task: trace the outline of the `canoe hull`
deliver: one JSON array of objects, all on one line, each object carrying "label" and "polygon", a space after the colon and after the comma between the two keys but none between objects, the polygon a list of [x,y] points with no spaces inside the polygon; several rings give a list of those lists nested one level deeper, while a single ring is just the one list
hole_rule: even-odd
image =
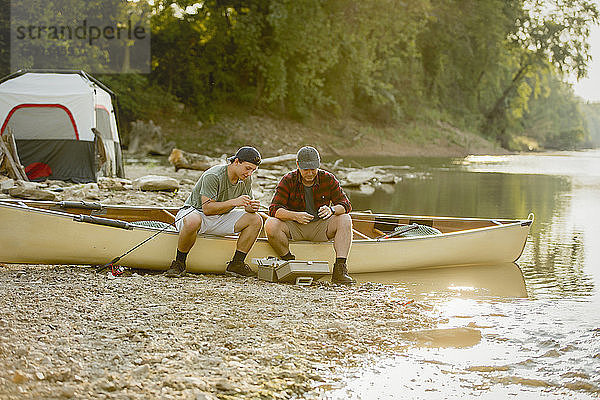
[{"label": "canoe hull", "polygon": [[[130,230],[107,226],[73,221],[73,215],[30,207],[1,203],[0,208],[0,263],[102,265],[123,254],[154,234],[157,230],[152,228],[136,227]],[[516,261],[521,254],[529,232],[530,221],[525,220],[508,224],[467,230],[426,237],[378,240],[354,240],[348,260],[349,273],[365,273],[447,266],[499,264]],[[235,251],[236,239],[200,235],[188,256],[188,271],[200,273],[224,273],[227,262]],[[166,270],[175,254],[178,237],[176,232],[163,232],[121,259],[119,264],[128,267],[158,270]],[[294,242],[290,246],[297,259],[316,260],[326,260],[332,265],[335,258],[332,243]],[[265,238],[259,238],[248,256],[248,260],[275,255]]]}]

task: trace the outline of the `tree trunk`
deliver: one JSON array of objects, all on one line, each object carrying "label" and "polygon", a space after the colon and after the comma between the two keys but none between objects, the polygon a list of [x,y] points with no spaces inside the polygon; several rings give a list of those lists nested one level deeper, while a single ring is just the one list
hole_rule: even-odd
[{"label": "tree trunk", "polygon": [[486,115],[484,126],[483,125],[484,134],[493,133],[495,137],[500,143],[503,148],[508,148],[510,140],[510,136],[507,131],[506,120],[506,111],[510,103],[512,94],[515,90],[531,64],[527,63],[520,68],[511,81],[508,87],[503,92],[501,96],[497,100],[492,108]]}]

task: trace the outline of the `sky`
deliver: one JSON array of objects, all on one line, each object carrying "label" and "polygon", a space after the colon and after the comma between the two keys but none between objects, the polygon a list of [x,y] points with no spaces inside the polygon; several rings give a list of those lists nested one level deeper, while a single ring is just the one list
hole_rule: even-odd
[{"label": "sky", "polygon": [[588,77],[583,79],[578,82],[573,82],[573,88],[576,95],[587,101],[594,102],[600,102],[600,26],[596,26],[592,28],[589,39],[589,43],[591,47],[591,52],[593,59],[588,70]]}]

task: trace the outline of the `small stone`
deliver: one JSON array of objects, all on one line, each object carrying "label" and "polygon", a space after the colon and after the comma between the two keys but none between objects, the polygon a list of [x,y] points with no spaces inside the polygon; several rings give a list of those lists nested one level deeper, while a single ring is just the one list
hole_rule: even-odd
[{"label": "small stone", "polygon": [[359,186],[369,182],[377,178],[377,175],[373,171],[367,170],[356,170],[358,171],[353,171],[347,174],[346,178],[347,182],[346,181],[346,186]]},{"label": "small stone", "polygon": [[391,184],[397,183],[396,182],[396,177],[392,174],[386,174],[377,178],[380,183]]},{"label": "small stone", "polygon": [[75,389],[74,387],[69,385],[66,385],[62,387],[60,394],[60,396],[66,398],[70,398],[74,397],[75,393]]},{"label": "small stone", "polygon": [[131,374],[136,377],[139,378],[144,378],[149,374],[150,370],[149,366],[146,364],[144,364],[134,369],[133,370]]},{"label": "small stone", "polygon": [[208,386],[206,382],[201,378],[197,377],[184,377],[183,379],[182,377],[182,382],[188,387],[197,388],[203,390],[207,390]]},{"label": "small stone", "polygon": [[98,185],[100,189],[118,191],[127,190],[127,186],[131,187],[131,181],[127,179],[120,178],[104,177],[98,177]]},{"label": "small stone", "polygon": [[35,377],[36,376],[38,380],[44,380],[45,378],[44,374],[40,371],[38,371],[35,373]]},{"label": "small stone", "polygon": [[209,393],[201,392],[196,394],[195,400],[217,400],[217,397]]},{"label": "small stone", "polygon": [[132,338],[131,337],[132,342],[142,342],[143,340],[141,336],[142,335],[135,333],[137,334],[134,334]]},{"label": "small stone", "polygon": [[23,383],[27,381],[27,375],[19,371],[16,371],[13,376],[12,381],[17,384],[19,384]]},{"label": "small stone", "polygon": [[228,380],[223,379],[217,382],[216,381],[215,387],[217,390],[225,392],[233,392],[237,391],[236,387],[231,384]]},{"label": "small stone", "polygon": [[108,392],[112,392],[116,390],[117,388],[114,382],[109,381],[105,379],[104,380],[100,380],[97,385],[100,389]]}]

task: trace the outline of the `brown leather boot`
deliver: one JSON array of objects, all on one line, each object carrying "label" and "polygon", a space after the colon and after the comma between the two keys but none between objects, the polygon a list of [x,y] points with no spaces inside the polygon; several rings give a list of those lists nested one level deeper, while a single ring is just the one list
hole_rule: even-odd
[{"label": "brown leather boot", "polygon": [[334,265],[331,282],[335,284],[342,284],[347,285],[355,283],[355,280],[348,275],[346,263],[334,263]]},{"label": "brown leather boot", "polygon": [[239,261],[233,261],[228,262],[227,265],[226,272],[242,276],[251,277],[256,277],[257,273],[252,270],[246,263]]},{"label": "brown leather boot", "polygon": [[186,265],[180,261],[174,259],[170,267],[164,274],[167,277],[174,277],[172,278],[185,276],[186,272]]}]

